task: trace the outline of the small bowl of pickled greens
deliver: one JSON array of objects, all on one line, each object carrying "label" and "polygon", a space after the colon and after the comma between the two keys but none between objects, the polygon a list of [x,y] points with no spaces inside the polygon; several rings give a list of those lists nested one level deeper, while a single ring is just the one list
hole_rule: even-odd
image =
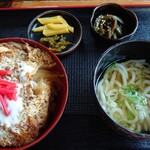
[{"label": "small bowl of pickled greens", "polygon": [[138,40],[132,41],[126,41],[115,44],[107,49],[101,56],[97,64],[94,72],[93,83],[94,92],[96,101],[99,107],[100,112],[100,116],[105,120],[107,125],[113,127],[117,133],[121,133],[121,134],[131,138],[138,139],[150,139],[150,56],[149,58],[150,41],[136,41]]},{"label": "small bowl of pickled greens", "polygon": [[32,40],[34,40],[40,43],[49,48],[49,50],[50,50],[58,56],[65,56],[73,52],[77,47],[79,45],[82,38],[82,27],[79,21],[75,16],[68,12],[61,10],[50,10],[48,11],[42,12],[42,13],[36,16],[35,17],[30,23],[28,27],[28,38]]},{"label": "small bowl of pickled greens", "polygon": [[90,21],[92,30],[93,30],[94,34],[95,36],[96,34],[96,38],[100,39],[106,42],[113,43],[114,43],[127,40],[131,38],[134,34],[137,29],[138,25],[138,19],[135,13],[132,11],[118,4],[114,3],[107,3],[96,7],[93,11],[92,16]]}]

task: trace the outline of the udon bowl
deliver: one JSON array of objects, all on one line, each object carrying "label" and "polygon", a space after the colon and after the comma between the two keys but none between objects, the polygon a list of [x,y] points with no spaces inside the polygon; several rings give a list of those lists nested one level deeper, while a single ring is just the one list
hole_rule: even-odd
[{"label": "udon bowl", "polygon": [[[148,126],[148,130],[144,132],[138,132],[130,129],[124,126],[123,126],[114,119],[108,112],[108,107],[103,107],[102,96],[99,96],[97,91],[98,89],[98,84],[104,76],[106,72],[105,72],[109,65],[113,64],[117,62],[122,62],[130,60],[144,60],[142,59],[146,60],[147,63],[150,64],[149,52],[150,48],[150,41],[126,41],[128,42],[123,42],[119,44],[112,46],[105,51],[101,56],[95,69],[94,74],[93,82],[94,90],[94,94],[99,107],[100,113],[105,122],[119,133],[131,138],[140,139],[150,139],[150,126]],[[108,93],[105,93],[107,100]],[[150,75],[149,73],[148,77]],[[149,83],[149,78],[148,81]]]},{"label": "udon bowl", "polygon": [[66,72],[64,67],[62,63],[56,55],[52,52],[48,50],[48,48],[39,43],[35,41],[23,38],[3,38],[5,39],[0,39],[0,43],[7,42],[24,43],[26,43],[35,48],[40,48],[41,50],[49,52],[49,54],[53,60],[57,64],[55,70],[56,71],[57,71],[63,75],[61,81],[62,85],[58,93],[55,97],[55,106],[53,111],[49,114],[46,124],[40,132],[38,137],[32,142],[28,144],[24,145],[20,147],[1,147],[0,145],[0,149],[16,149],[14,150],[21,149],[26,149],[38,143],[39,142],[49,134],[54,128],[60,119],[63,113],[67,102],[68,94],[68,80]]}]

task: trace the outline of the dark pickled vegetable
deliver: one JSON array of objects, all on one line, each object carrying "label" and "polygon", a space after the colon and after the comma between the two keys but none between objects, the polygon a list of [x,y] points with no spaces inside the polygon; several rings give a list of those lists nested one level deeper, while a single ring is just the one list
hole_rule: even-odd
[{"label": "dark pickled vegetable", "polygon": [[59,53],[66,49],[68,45],[73,44],[69,41],[67,41],[65,36],[63,35],[53,35],[55,36],[48,37],[44,37],[40,39],[40,42],[44,45],[46,46],[51,50],[56,53]]},{"label": "dark pickled vegetable", "polygon": [[112,15],[106,14],[108,15],[101,15],[96,18],[94,25],[95,30],[103,36],[107,38],[114,39],[120,38],[123,34],[122,27],[123,29],[123,22],[119,17]]}]

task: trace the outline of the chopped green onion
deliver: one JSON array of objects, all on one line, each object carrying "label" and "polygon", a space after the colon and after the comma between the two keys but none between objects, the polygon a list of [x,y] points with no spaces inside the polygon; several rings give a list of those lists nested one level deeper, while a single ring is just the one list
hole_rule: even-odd
[{"label": "chopped green onion", "polygon": [[130,101],[134,103],[138,103],[143,105],[147,104],[147,100],[146,97],[145,97],[142,95],[137,91],[136,90],[136,86],[132,85],[130,85],[124,88],[121,88],[120,90],[120,94],[124,96]]}]

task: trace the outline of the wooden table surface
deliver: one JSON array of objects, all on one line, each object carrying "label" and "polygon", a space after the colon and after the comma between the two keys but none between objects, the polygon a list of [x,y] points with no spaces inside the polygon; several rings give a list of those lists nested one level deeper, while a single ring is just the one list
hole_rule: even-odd
[{"label": "wooden table surface", "polygon": [[80,0],[82,1],[78,0],[71,1],[69,0],[66,1],[62,0],[29,0],[3,0],[1,1],[0,2],[0,8],[3,9],[15,9],[32,8],[46,8],[51,7],[55,8],[60,7],[93,7],[99,5],[103,3],[116,3],[127,6],[127,5],[132,6],[132,5],[141,6],[150,6],[150,0]]}]

